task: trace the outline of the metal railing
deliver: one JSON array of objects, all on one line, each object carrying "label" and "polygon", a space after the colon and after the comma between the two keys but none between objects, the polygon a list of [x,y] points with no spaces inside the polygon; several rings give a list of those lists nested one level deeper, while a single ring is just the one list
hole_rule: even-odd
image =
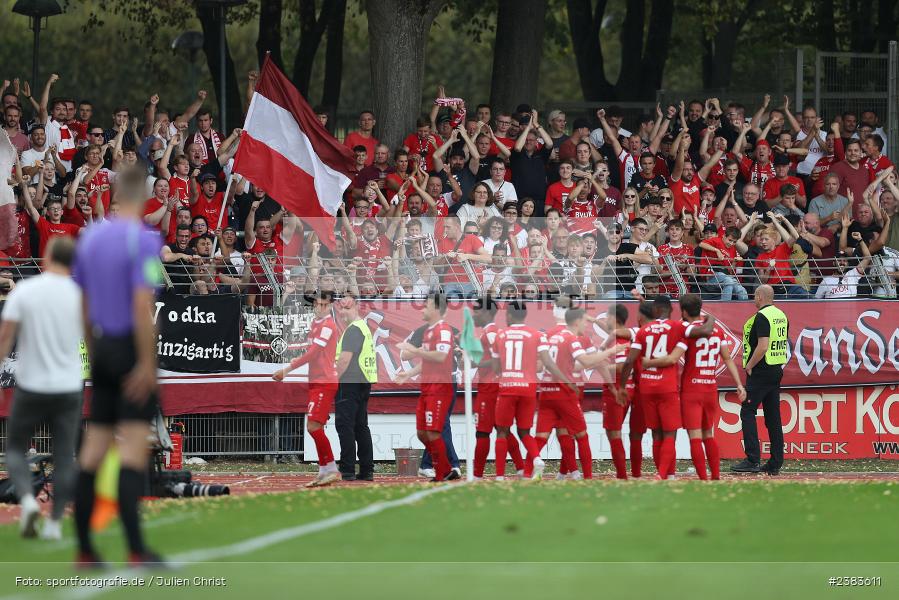
[{"label": "metal railing", "polygon": [[[351,294],[363,297],[400,298],[424,297],[431,291],[440,289],[449,295],[468,297],[487,294],[502,298],[540,299],[562,293],[588,298],[629,298],[638,293],[643,295],[695,293],[708,300],[741,300],[751,296],[754,289],[763,282],[773,284],[779,297],[799,298],[814,297],[825,277],[841,278],[858,261],[809,258],[800,253],[775,265],[769,260],[761,261],[737,257],[731,264],[724,264],[704,251],[684,257],[649,249],[613,259],[607,243],[599,234],[599,244],[590,257],[584,257],[573,250],[557,248],[555,253],[547,246],[521,248],[509,255],[510,242],[496,243],[507,250],[491,257],[488,264],[471,255],[449,259],[446,255],[408,256],[405,251],[414,250],[406,243],[395,245],[392,255],[375,258],[358,257],[348,258],[324,254],[299,257],[278,257],[277,262],[264,255],[255,256],[261,269],[253,269],[241,292],[256,292],[255,304],[259,306],[306,305],[311,295],[320,290]],[[898,260],[875,255],[854,290],[857,297],[897,298]],[[40,272],[30,263],[24,268],[6,267],[17,279]],[[187,283],[174,283],[175,292],[197,293],[189,279]],[[208,272],[192,276],[189,271],[199,267],[186,267],[186,277],[209,277]],[[218,268],[210,262],[205,268]],[[780,283],[780,274],[788,281]]]}]

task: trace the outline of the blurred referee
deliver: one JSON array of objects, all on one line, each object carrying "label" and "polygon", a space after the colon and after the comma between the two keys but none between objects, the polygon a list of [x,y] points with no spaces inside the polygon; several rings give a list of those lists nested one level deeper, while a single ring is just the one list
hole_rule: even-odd
[{"label": "blurred referee", "polygon": [[[787,361],[789,326],[787,316],[779,309],[773,305],[774,291],[770,285],[761,285],[755,290],[754,299],[758,312],[744,324],[743,339],[743,366],[747,373],[746,400],[742,403],[740,413],[746,459],[730,468],[734,472],[764,473],[778,476],[784,460],[783,431],[780,410],[780,387],[784,366]],[[764,466],[760,466],[760,447],[756,421],[757,409],[762,404],[765,424],[769,434],[771,458]]]},{"label": "blurred referee", "polygon": [[143,545],[137,505],[144,490],[149,456],[150,422],[158,410],[157,385],[156,331],[152,318],[156,288],[161,283],[160,237],[143,226],[146,175],[132,169],[118,175],[114,201],[118,206],[117,219],[89,227],[79,242],[74,271],[75,280],[82,289],[85,318],[85,337],[90,357],[93,390],[89,419],[79,458],[80,471],[75,491],[75,518],[79,547],[77,566],[85,568],[99,567],[103,564],[91,541],[90,520],[94,505],[96,472],[109,447],[117,442],[121,463],[118,486],[119,513],[129,549],[129,562],[134,565],[161,563],[161,558]]}]

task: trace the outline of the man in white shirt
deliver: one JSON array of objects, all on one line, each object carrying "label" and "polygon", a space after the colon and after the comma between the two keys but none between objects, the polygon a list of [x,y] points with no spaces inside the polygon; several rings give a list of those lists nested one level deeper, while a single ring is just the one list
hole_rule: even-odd
[{"label": "man in white shirt", "polygon": [[490,179],[482,180],[491,190],[494,196],[497,206],[502,207],[506,202],[513,201],[517,202],[518,198],[516,190],[514,186],[511,182],[505,180],[506,170],[506,166],[504,162],[501,158],[497,157],[491,160],[490,169]]},{"label": "man in white shirt", "polygon": [[[797,173],[801,175],[809,175],[817,162],[825,154],[826,133],[817,129],[816,125],[818,116],[814,107],[805,107],[801,114],[801,126],[796,136],[796,143],[800,142],[813,133],[817,137],[808,145],[808,153],[803,160],[797,167]],[[793,115],[788,112],[789,118]],[[794,123],[796,119],[792,119]]]},{"label": "man in white shirt", "polygon": [[837,298],[856,298],[858,285],[865,273],[867,268],[871,261],[871,256],[866,245],[859,232],[855,232],[852,236],[858,236],[858,247],[864,257],[854,266],[849,269],[849,263],[858,261],[854,258],[849,258],[845,252],[840,251],[836,254],[835,267],[840,276],[830,275],[823,278],[816,292],[815,297],[828,299]]},{"label": "man in white shirt", "polygon": [[23,537],[35,537],[40,508],[32,492],[32,477],[25,454],[35,425],[49,420],[53,434],[53,509],[41,532],[43,539],[61,539],[61,519],[67,503],[72,497],[75,478],[74,454],[80,419],[83,384],[81,344],[83,332],[82,293],[69,274],[74,259],[75,243],[70,237],[51,238],[46,250],[44,273],[19,283],[6,299],[0,324],[0,360],[5,360],[17,338],[16,387],[8,428],[7,463],[11,479],[21,503],[20,530]]},{"label": "man in white shirt", "polygon": [[658,268],[660,255],[658,249],[650,242],[646,239],[649,234],[650,227],[647,221],[642,218],[637,218],[631,224],[631,237],[630,242],[637,245],[637,255],[642,255],[643,261],[635,261],[635,266],[637,273],[636,288],[643,294],[642,281],[644,276],[656,273]]}]

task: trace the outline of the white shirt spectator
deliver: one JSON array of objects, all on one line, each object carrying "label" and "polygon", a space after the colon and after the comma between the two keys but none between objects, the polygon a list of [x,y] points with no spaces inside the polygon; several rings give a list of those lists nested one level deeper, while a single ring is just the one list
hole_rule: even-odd
[{"label": "white shirt spectator", "polygon": [[81,356],[79,346],[84,334],[81,290],[70,277],[50,272],[20,282],[6,299],[2,315],[2,320],[18,323],[16,374],[16,381],[21,389],[32,393],[49,394],[81,392],[83,384]]},{"label": "white shirt spectator", "polygon": [[[819,132],[818,137],[810,143],[806,157],[797,165],[797,173],[804,175],[809,175],[817,162],[823,155],[823,147],[827,138],[823,132]],[[796,137],[797,143],[805,139],[808,135],[804,131],[800,130]]]},{"label": "white shirt spectator", "polygon": [[841,278],[831,275],[823,278],[817,289],[815,298],[855,298],[857,295],[857,286],[864,274],[856,268],[852,268],[844,274]]},{"label": "white shirt spectator", "polygon": [[[20,160],[22,167],[31,167],[36,166],[38,162],[43,162],[45,158],[48,147],[46,145],[42,151],[34,148],[24,151],[21,155]],[[31,183],[35,185],[39,182],[40,169],[32,176]],[[152,197],[152,187],[150,193],[147,197]]]},{"label": "white shirt spectator", "polygon": [[658,262],[660,255],[656,247],[648,241],[644,241],[637,245],[638,252],[649,254],[654,258],[655,262],[654,264],[649,264],[633,263],[638,274],[636,282],[636,286],[639,292],[643,294],[642,283],[642,278],[646,275],[652,274],[655,270],[655,266]]},{"label": "white shirt spectator", "polygon": [[494,184],[491,179],[486,179],[481,183],[485,183],[491,190],[495,197],[499,191],[501,198],[498,203],[502,205],[510,201],[518,201],[517,193],[513,184],[507,181],[503,181],[498,185]]},{"label": "white shirt spectator", "polygon": [[469,221],[477,223],[480,228],[483,221],[492,217],[501,217],[501,214],[495,205],[478,208],[471,204],[465,204],[458,210],[457,215],[463,226]]}]

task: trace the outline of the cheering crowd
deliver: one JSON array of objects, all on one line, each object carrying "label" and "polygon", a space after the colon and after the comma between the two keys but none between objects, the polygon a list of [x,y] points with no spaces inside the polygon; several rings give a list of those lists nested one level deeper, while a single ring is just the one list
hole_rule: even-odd
[{"label": "cheering crowd", "polygon": [[[438,288],[451,297],[487,294],[504,298],[536,298],[557,294],[609,298],[696,293],[707,299],[746,300],[759,285],[770,284],[779,298],[893,297],[899,271],[898,177],[885,151],[886,136],[874,111],[819,116],[811,106],[794,115],[787,97],[776,107],[766,95],[755,111],[712,98],[656,108],[629,123],[617,106],[596,109],[593,120],[580,116],[571,122],[556,109],[544,116],[527,104],[510,111],[481,104],[472,109],[440,88],[429,116],[421,118],[400,147],[390,148],[374,137],[377,115],[367,109],[343,142],[354,154],[353,179],[337,216],[336,243],[318,239],[309,225],[231,169],[242,131],[217,132],[203,91],[179,113],[151,95],[139,116],[123,105],[108,116],[95,115],[90,100],[52,96],[58,75],[52,75],[36,98],[27,82],[3,81],[2,108],[12,166],[8,183],[15,188],[16,204],[0,210],[0,288],[9,289],[31,272],[52,236],[73,235],[92,222],[116,216],[116,173],[133,165],[147,171],[145,223],[166,238],[161,255],[170,287],[183,294],[241,293],[254,306],[310,302],[311,292],[322,290],[371,297],[420,297]],[[329,114],[317,110],[322,126],[329,127]],[[248,96],[258,75],[249,73]]]}]

